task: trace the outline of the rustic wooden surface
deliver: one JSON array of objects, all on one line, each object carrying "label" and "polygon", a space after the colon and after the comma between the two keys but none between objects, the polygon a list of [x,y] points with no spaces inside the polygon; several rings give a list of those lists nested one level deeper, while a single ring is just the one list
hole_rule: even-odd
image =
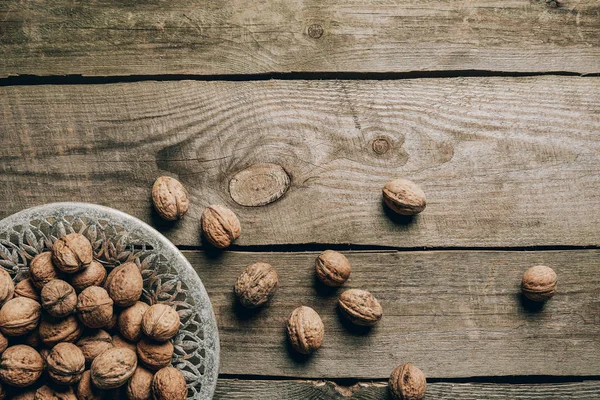
[{"label": "rustic wooden surface", "polygon": [[[108,205],[125,211],[159,227],[177,245],[200,246],[199,218],[207,203],[227,203],[241,218],[243,230],[238,246],[283,244],[338,243],[415,248],[413,247],[600,246],[600,140],[600,78],[546,76],[513,78],[509,77],[367,81],[152,82],[103,85],[0,86],[0,216],[7,216],[25,207],[55,201],[80,200]],[[162,173],[178,177],[191,192],[192,207],[183,222],[164,225],[148,205],[152,181]],[[427,211],[412,220],[392,216],[383,205],[380,191],[387,180],[400,175],[420,183],[429,197]]]},{"label": "rustic wooden surface", "polygon": [[0,77],[19,74],[52,75],[74,74],[95,75],[193,74],[202,75],[267,73],[272,72],[384,72],[478,70],[535,72],[564,71],[583,73],[600,73],[600,38],[598,34],[600,26],[600,0],[513,0],[509,1],[473,0],[458,3],[454,0],[426,1],[409,0],[361,1],[334,0],[325,2],[317,0],[297,1],[278,0],[248,3],[240,0],[202,1],[175,0],[167,2],[153,0],[144,2],[107,0],[84,2],[65,0],[29,1],[3,0],[0,4]]}]

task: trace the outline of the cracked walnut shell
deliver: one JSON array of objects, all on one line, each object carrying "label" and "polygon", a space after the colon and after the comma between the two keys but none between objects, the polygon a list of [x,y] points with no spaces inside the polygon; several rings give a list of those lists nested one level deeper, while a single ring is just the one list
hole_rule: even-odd
[{"label": "cracked walnut shell", "polygon": [[90,241],[84,236],[78,233],[71,233],[58,239],[53,245],[52,256],[52,260],[56,268],[66,273],[72,274],[80,271],[88,267],[93,260],[93,250]]},{"label": "cracked walnut shell", "polygon": [[155,400],[186,400],[188,392],[185,379],[182,373],[174,367],[166,367],[155,373],[152,382],[152,391]]},{"label": "cracked walnut shell", "polygon": [[226,248],[236,239],[241,235],[241,228],[240,223],[236,215],[231,210],[224,206],[220,205],[209,205],[204,211],[201,218],[201,228],[206,239],[214,246],[218,248]]},{"label": "cracked walnut shell", "polygon": [[139,269],[134,262],[127,262],[113,269],[108,276],[104,285],[104,287],[116,305],[123,307],[128,307],[133,305],[140,299],[143,289],[143,279]]},{"label": "cracked walnut shell", "polygon": [[137,354],[140,361],[149,369],[155,371],[170,365],[174,351],[174,347],[171,341],[159,342],[144,338],[137,343]]},{"label": "cracked walnut shell", "polygon": [[139,301],[130,307],[122,311],[119,316],[118,323],[120,333],[127,340],[135,342],[140,340],[142,333],[142,324],[143,316],[150,307],[148,304]]},{"label": "cracked walnut shell", "polygon": [[52,261],[52,252],[42,252],[33,258],[29,266],[29,272],[31,281],[37,289],[42,289],[44,285],[53,280],[61,277],[61,273],[55,267]]},{"label": "cracked walnut shell", "polygon": [[74,312],[77,304],[77,296],[73,287],[65,281],[58,279],[54,279],[46,284],[41,291],[41,303],[43,308],[53,317],[62,318]]},{"label": "cracked walnut shell", "polygon": [[76,342],[76,344],[82,352],[86,361],[86,365],[90,365],[93,360],[101,353],[114,347],[112,337],[105,330],[97,330],[85,335]]},{"label": "cracked walnut shell", "polygon": [[95,358],[91,365],[90,371],[93,384],[100,389],[112,389],[117,388],[125,384],[133,374],[137,366],[137,357],[135,352],[126,348],[114,348],[104,352]]},{"label": "cracked walnut shell", "polygon": [[292,313],[287,323],[287,331],[289,340],[293,348],[301,354],[309,354],[321,347],[324,335],[324,326],[319,314],[310,307],[302,306],[295,309]]},{"label": "cracked walnut shell", "polygon": [[238,278],[234,288],[235,293],[239,301],[244,307],[251,308],[255,308],[264,304],[270,300],[276,291],[278,284],[278,276],[276,270],[269,264],[260,262],[249,265]]},{"label": "cracked walnut shell", "polygon": [[92,286],[83,290],[78,296],[77,309],[79,318],[84,325],[90,328],[101,328],[107,326],[110,322],[113,316],[113,301],[109,296],[105,289],[97,286]]},{"label": "cracked walnut shell", "polygon": [[104,266],[100,262],[93,260],[89,265],[89,266],[82,271],[72,275],[70,282],[74,289],[79,293],[88,287],[93,286],[102,286],[107,276],[107,272]]},{"label": "cracked walnut shell", "polygon": [[403,215],[414,215],[423,211],[426,206],[426,199],[425,194],[421,188],[418,185],[411,181],[406,179],[395,179],[385,185],[383,189],[383,195],[384,201],[389,208],[398,214]]},{"label": "cracked walnut shell", "polygon": [[158,214],[164,219],[170,221],[174,221],[182,218],[187,213],[189,206],[189,198],[187,190],[184,187],[179,181],[173,178],[165,176],[158,177],[152,186],[152,198],[153,204]]},{"label": "cracked walnut shell", "polygon": [[326,250],[317,257],[315,264],[316,277],[324,284],[331,287],[341,287],[347,280],[351,273],[351,268],[348,259],[342,254],[336,251],[330,250]]},{"label": "cracked walnut shell", "polygon": [[41,375],[44,368],[44,363],[39,353],[31,347],[26,345],[15,345],[7,349],[2,355],[0,359],[0,379],[4,382],[12,386],[21,387],[25,387],[34,383]]},{"label": "cracked walnut shell", "polygon": [[388,385],[393,398],[396,400],[420,400],[424,398],[426,390],[426,378],[422,371],[414,365],[406,363],[399,366],[394,369],[390,377]]},{"label": "cracked walnut shell", "polygon": [[47,357],[46,361],[49,377],[55,382],[62,385],[69,385],[77,383],[80,379],[85,369],[85,358],[81,350],[75,345],[71,343],[59,343],[52,348]]},{"label": "cracked walnut shell", "polygon": [[41,315],[41,307],[39,303],[26,297],[16,297],[5,303],[0,310],[0,329],[6,336],[21,336],[26,334],[35,330],[39,323]]},{"label": "cracked walnut shell", "polygon": [[341,312],[353,323],[360,326],[374,326],[382,317],[382,307],[374,296],[369,292],[365,290],[355,289],[350,289],[342,293],[339,298],[338,303]]},{"label": "cracked walnut shell", "polygon": [[179,315],[173,307],[165,304],[155,304],[150,307],[143,316],[142,325],[143,333],[150,338],[157,341],[165,341],[170,339],[176,335],[180,326],[180,320]]}]

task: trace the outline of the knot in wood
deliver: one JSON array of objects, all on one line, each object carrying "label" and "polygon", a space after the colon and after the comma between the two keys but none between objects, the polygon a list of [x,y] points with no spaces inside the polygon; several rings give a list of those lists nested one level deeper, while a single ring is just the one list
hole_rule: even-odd
[{"label": "knot in wood", "polygon": [[384,137],[379,137],[372,141],[372,148],[374,152],[378,155],[382,155],[386,153],[390,150],[391,146],[391,144],[388,138]]},{"label": "knot in wood", "polygon": [[290,185],[290,177],[281,166],[274,164],[255,164],[237,173],[230,181],[229,188],[232,199],[240,205],[253,207],[267,205],[279,199],[286,192]]},{"label": "knot in wood", "polygon": [[314,24],[310,26],[309,25],[308,32],[309,37],[314,38],[312,39],[317,39],[323,36],[324,32],[324,28],[319,24]]}]

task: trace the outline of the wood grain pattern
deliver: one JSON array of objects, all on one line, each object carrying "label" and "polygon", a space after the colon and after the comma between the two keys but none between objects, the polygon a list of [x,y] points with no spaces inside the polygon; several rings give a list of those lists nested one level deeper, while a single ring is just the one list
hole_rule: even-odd
[{"label": "wood grain pattern", "polygon": [[[7,216],[24,208],[53,201],[84,201],[104,204],[129,213],[155,225],[178,245],[200,245],[200,216],[206,204],[223,203],[237,213],[243,226],[238,245],[345,243],[405,247],[600,245],[600,136],[600,79],[549,76],[525,78],[472,78],[377,81],[153,82],[101,85],[0,87],[0,216]],[[263,207],[242,207],[230,198],[230,180],[241,171],[264,162],[282,166],[291,181],[270,186],[259,178],[252,184],[265,200],[264,188],[272,187],[281,198]],[[161,223],[150,204],[151,186],[157,175],[177,176],[190,192],[191,208],[183,221],[173,224]],[[428,208],[414,219],[399,218],[389,213],[382,203],[381,189],[390,178],[403,176],[420,184],[428,196]]]},{"label": "wood grain pattern", "polygon": [[[184,252],[205,284],[215,310],[220,333],[222,374],[329,378],[386,379],[396,365],[409,361],[419,366],[429,378],[523,375],[600,375],[600,250],[573,250],[533,252],[465,251],[392,252],[346,252],[354,270],[345,288],[362,288],[371,291],[383,307],[383,319],[372,330],[353,327],[340,318],[336,306],[337,296],[345,289],[332,290],[316,284],[313,264],[318,253],[263,253],[231,252],[213,254],[191,251]],[[269,306],[252,312],[237,306],[232,289],[237,276],[248,264],[259,261],[268,262],[277,269],[280,286]],[[293,309],[301,305],[311,306],[319,313],[325,326],[324,345],[311,357],[300,357],[287,345],[285,323]],[[522,274],[527,267],[544,263],[555,269],[559,277],[557,295],[541,309],[521,299],[519,293]]]},{"label": "wood grain pattern", "polygon": [[452,0],[430,1],[409,0],[329,1],[296,1],[278,0],[253,2],[251,7],[243,0],[223,0],[214,2],[175,0],[167,2],[152,0],[146,2],[106,0],[90,2],[74,2],[67,0],[29,1],[5,0],[0,3],[0,76],[21,74],[52,75],[73,74],[94,75],[194,74],[205,75],[306,71],[387,72],[463,70],[482,70],[536,72],[549,71],[600,72],[600,0],[513,0],[509,1],[475,0],[458,3]]},{"label": "wood grain pattern", "polygon": [[[386,383],[375,383],[361,382],[351,386],[341,386],[331,382],[319,381],[299,381],[247,380],[219,379],[214,400],[252,400],[256,399],[267,400],[340,400],[344,399],[365,400],[391,400]],[[498,399],[541,400],[559,400],[570,399],[585,400],[598,399],[600,395],[600,381],[584,381],[583,382],[552,384],[515,384],[450,383],[440,382],[428,383],[426,399],[465,400]]]}]

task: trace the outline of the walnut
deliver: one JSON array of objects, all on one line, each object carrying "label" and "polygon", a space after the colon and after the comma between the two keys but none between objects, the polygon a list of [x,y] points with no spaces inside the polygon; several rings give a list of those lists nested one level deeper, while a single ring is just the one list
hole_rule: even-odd
[{"label": "walnut", "polygon": [[117,327],[118,321],[118,316],[119,316],[116,309],[113,308],[113,314],[111,319],[108,324],[104,327],[104,329],[112,333],[113,330]]},{"label": "walnut", "polygon": [[74,392],[72,387],[51,386],[45,385],[37,390],[35,394],[34,400],[78,400]]},{"label": "walnut", "polygon": [[278,276],[276,271],[270,264],[259,262],[248,266],[239,277],[234,288],[235,293],[239,301],[244,307],[251,308],[256,308],[268,302],[274,294],[278,285]]},{"label": "walnut", "polygon": [[83,235],[76,233],[71,233],[60,238],[54,243],[52,253],[52,260],[57,269],[70,274],[78,272],[88,267],[93,259],[93,250],[90,241]]},{"label": "walnut", "polygon": [[157,342],[147,338],[143,338],[140,342],[137,343],[137,354],[140,361],[150,370],[158,370],[167,366],[170,365],[174,351],[174,347],[171,341]]},{"label": "walnut", "polygon": [[176,335],[180,326],[180,320],[179,315],[173,307],[163,304],[155,304],[149,308],[143,316],[142,325],[143,333],[150,338],[159,341],[165,341],[170,339]]},{"label": "walnut", "polygon": [[26,391],[21,391],[17,394],[13,394],[13,395],[10,400],[35,400],[35,396],[37,389],[30,389]]},{"label": "walnut", "polygon": [[49,377],[55,382],[62,385],[70,385],[78,382],[85,369],[85,358],[81,350],[75,345],[71,343],[59,343],[52,348],[46,359]]},{"label": "walnut", "polygon": [[79,347],[83,354],[87,365],[89,366],[94,359],[101,353],[114,347],[111,336],[105,330],[96,330],[84,336],[75,343]]},{"label": "walnut", "polygon": [[76,395],[78,400],[101,400],[105,398],[106,393],[99,389],[98,389],[92,384],[90,371],[88,370],[83,373],[77,387]]},{"label": "walnut", "polygon": [[15,297],[26,297],[31,299],[37,302],[40,302],[40,296],[38,292],[31,279],[27,278],[19,282],[15,287]]},{"label": "walnut", "polygon": [[93,286],[102,286],[107,276],[107,272],[105,268],[102,264],[95,260],[93,260],[88,267],[81,271],[72,275],[70,282],[74,289],[79,293],[88,287]]},{"label": "walnut", "polygon": [[132,350],[133,352],[137,352],[137,348],[135,343],[131,343],[120,336],[118,335],[113,335],[112,339],[113,345],[116,348],[126,348]]},{"label": "walnut", "polygon": [[126,339],[132,341],[139,341],[142,334],[142,320],[145,313],[151,307],[147,304],[139,301],[134,304],[120,313],[118,322],[119,330],[122,336]]},{"label": "walnut", "polygon": [[52,252],[44,252],[39,254],[30,262],[29,271],[32,282],[37,289],[42,289],[44,285],[54,279],[60,278],[62,275],[54,266],[52,262]]},{"label": "walnut", "polygon": [[62,318],[74,312],[77,304],[77,296],[73,287],[65,281],[58,279],[54,279],[46,284],[41,291],[41,303],[43,308],[53,317]]},{"label": "walnut", "polygon": [[0,359],[0,379],[4,382],[12,386],[21,387],[25,387],[31,385],[41,376],[44,366],[43,360],[37,351],[31,347],[26,345],[15,345],[5,350]]},{"label": "walnut", "polygon": [[342,293],[339,298],[338,303],[341,312],[354,324],[362,326],[374,326],[382,317],[382,307],[374,296],[369,292],[365,290],[355,289],[350,289]]},{"label": "walnut", "polygon": [[324,326],[319,314],[310,307],[302,306],[295,309],[292,313],[287,323],[287,331],[289,340],[293,348],[301,354],[309,354],[321,347],[324,335]]},{"label": "walnut", "polygon": [[92,286],[85,289],[78,295],[77,308],[79,318],[84,325],[90,328],[101,328],[106,326],[111,321],[113,314],[113,301],[109,296],[106,290],[100,287]]},{"label": "walnut", "polygon": [[188,391],[185,378],[180,371],[173,367],[166,367],[156,372],[152,381],[152,391],[155,400],[186,400]]},{"label": "walnut", "polygon": [[188,193],[181,183],[172,177],[162,176],[157,178],[152,187],[152,201],[157,212],[163,219],[171,221],[183,218],[183,216],[187,213],[189,206],[189,202]]},{"label": "walnut", "polygon": [[134,373],[137,366],[137,358],[136,353],[126,348],[114,348],[104,352],[95,358],[91,365],[90,371],[93,384],[100,389],[113,389],[124,385]]},{"label": "walnut", "polygon": [[33,300],[25,297],[16,297],[5,303],[0,310],[0,329],[6,336],[21,336],[33,331],[38,326],[41,315],[41,308],[40,304]]},{"label": "walnut", "polygon": [[4,335],[0,333],[0,354],[4,352],[8,346],[8,340]]},{"label": "walnut", "polygon": [[127,388],[127,395],[129,400],[152,400],[152,394],[151,387],[154,374],[148,370],[140,366],[138,366],[132,377],[129,382]]},{"label": "walnut", "polygon": [[126,262],[111,271],[106,280],[104,287],[116,305],[123,307],[128,307],[133,305],[140,299],[143,288],[143,279],[139,269],[135,263],[131,262]]},{"label": "walnut", "polygon": [[209,205],[204,211],[201,218],[201,227],[205,237],[212,245],[218,248],[226,248],[236,239],[241,235],[241,228],[240,223],[236,215],[229,209],[221,205]]},{"label": "walnut", "polygon": [[522,280],[521,288],[523,295],[533,301],[539,302],[543,302],[554,296],[556,290],[557,280],[557,276],[553,269],[546,266],[539,265],[529,268],[524,274]]},{"label": "walnut", "polygon": [[336,287],[342,286],[347,280],[351,273],[350,263],[344,255],[336,251],[330,250],[326,250],[317,257],[315,264],[316,275],[321,282],[327,286]]},{"label": "walnut", "polygon": [[39,328],[39,333],[42,343],[47,346],[52,347],[58,343],[63,342],[75,342],[82,336],[82,329],[77,319],[74,315],[72,315],[60,320],[56,320],[49,318],[42,319]]},{"label": "walnut", "polygon": [[0,305],[4,304],[4,303],[13,298],[15,289],[15,286],[11,276],[6,270],[0,267]]},{"label": "walnut", "polygon": [[383,189],[383,195],[384,201],[389,208],[400,215],[414,215],[423,211],[426,206],[426,199],[425,194],[419,186],[410,180],[402,179],[395,179],[385,185]]},{"label": "walnut", "polygon": [[426,390],[426,380],[425,376],[421,370],[413,365],[407,363],[399,366],[394,369],[389,380],[389,388],[393,398],[396,400],[420,400],[424,398]]},{"label": "walnut", "polygon": [[46,348],[42,348],[38,350],[38,351],[44,363],[44,368],[48,367],[47,366],[47,362],[46,362],[48,354],[49,354],[50,350],[51,349]]}]

